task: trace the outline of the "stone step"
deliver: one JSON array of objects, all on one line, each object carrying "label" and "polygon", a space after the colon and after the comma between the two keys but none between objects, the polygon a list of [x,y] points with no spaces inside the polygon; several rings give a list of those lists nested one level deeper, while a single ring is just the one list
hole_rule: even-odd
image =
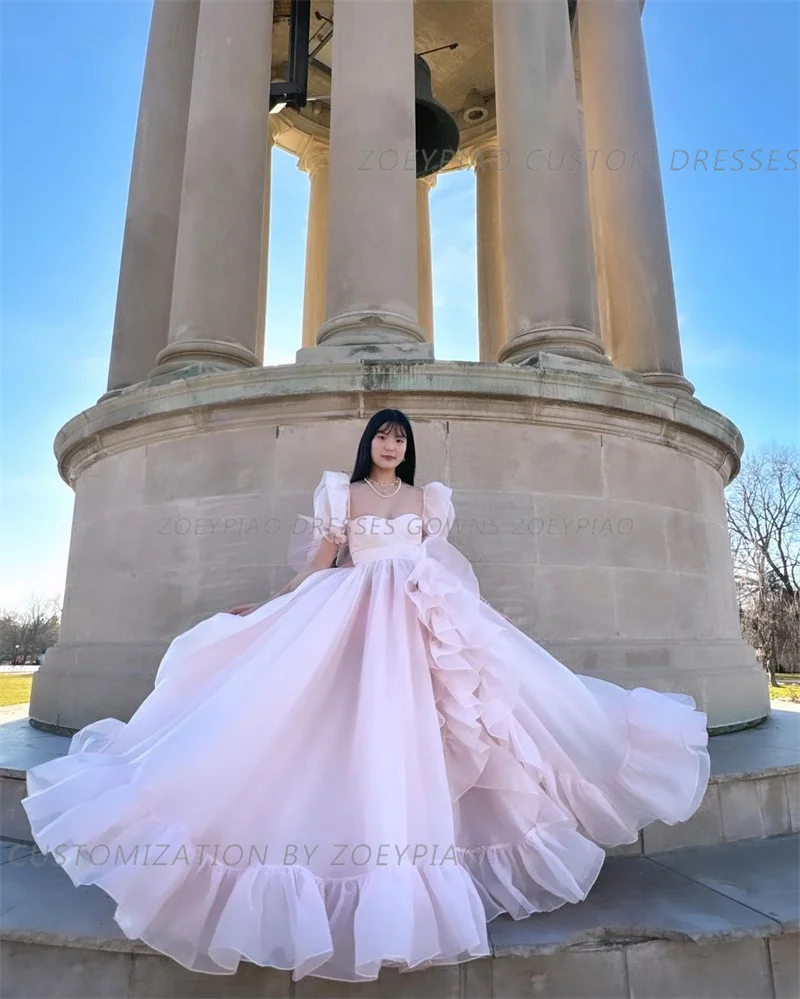
[{"label": "stone step", "polygon": [[[765,723],[749,730],[712,737],[709,742],[712,772],[708,791],[699,809],[689,821],[675,826],[653,823],[641,832],[637,843],[610,851],[611,855],[651,854],[662,851],[800,832],[800,711],[788,708],[775,708]],[[26,794],[25,773],[28,768],[67,752],[70,738],[34,729],[25,717],[0,724],[0,837],[32,842],[27,816],[20,803]]]},{"label": "stone step", "polygon": [[522,999],[537,996],[560,999],[795,999],[800,993],[798,875],[800,837],[794,835],[635,857],[609,858],[587,901],[519,921],[500,916],[489,924],[492,957],[407,974],[384,968],[376,981],[358,984],[335,982],[310,976],[292,983],[291,973],[243,962],[234,975],[207,975],[191,972],[140,942],[127,939],[112,918],[117,904],[96,886],[75,887],[53,859],[26,845],[2,843],[0,914],[0,996],[18,999],[86,997],[251,997],[428,997],[432,999]]}]

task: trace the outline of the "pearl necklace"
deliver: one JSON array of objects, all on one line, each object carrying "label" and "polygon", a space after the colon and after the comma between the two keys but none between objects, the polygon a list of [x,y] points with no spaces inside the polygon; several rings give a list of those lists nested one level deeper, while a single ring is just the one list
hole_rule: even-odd
[{"label": "pearl necklace", "polygon": [[389,498],[395,495],[399,490],[402,484],[402,480],[398,477],[396,479],[396,485],[390,493],[381,492],[377,486],[372,481],[369,477],[365,477],[366,482],[376,493],[378,495],[384,498]]}]

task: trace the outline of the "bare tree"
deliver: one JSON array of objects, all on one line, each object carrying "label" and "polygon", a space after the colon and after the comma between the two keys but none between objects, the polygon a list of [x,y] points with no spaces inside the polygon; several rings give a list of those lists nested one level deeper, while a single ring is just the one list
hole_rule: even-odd
[{"label": "bare tree", "polygon": [[61,614],[61,606],[59,597],[44,597],[38,594],[32,594],[24,611],[0,611],[0,659],[14,661],[18,656],[24,662],[28,659],[35,660],[57,641]]},{"label": "bare tree", "polygon": [[776,674],[796,668],[800,659],[800,453],[796,447],[780,446],[773,443],[746,457],[739,474],[727,491],[727,512],[743,633],[753,646],[772,682],[776,683]]}]

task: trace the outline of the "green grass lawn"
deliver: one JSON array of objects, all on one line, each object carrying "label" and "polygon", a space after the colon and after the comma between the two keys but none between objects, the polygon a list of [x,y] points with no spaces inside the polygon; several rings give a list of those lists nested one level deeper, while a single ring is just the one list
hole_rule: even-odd
[{"label": "green grass lawn", "polygon": [[770,698],[774,700],[779,700],[796,702],[800,702],[800,685],[796,684],[784,684],[786,685],[776,686],[770,685]]},{"label": "green grass lawn", "polygon": [[7,706],[27,703],[30,699],[33,676],[16,676],[12,674],[0,675],[0,706]]}]

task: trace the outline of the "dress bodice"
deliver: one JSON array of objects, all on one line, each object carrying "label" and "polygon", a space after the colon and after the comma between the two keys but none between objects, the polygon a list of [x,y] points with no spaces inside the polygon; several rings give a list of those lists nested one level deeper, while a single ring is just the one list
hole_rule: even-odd
[{"label": "dress bodice", "polygon": [[423,487],[423,513],[405,513],[389,518],[373,514],[363,514],[350,519],[350,478],[348,473],[326,470],[314,494],[314,512],[315,530],[319,536],[347,545],[354,565],[385,558],[418,558],[425,538],[434,535],[446,537],[452,526],[455,516],[451,498],[452,489],[438,481],[432,481]]},{"label": "dress bodice", "polygon": [[349,521],[347,525],[347,536],[351,557],[354,564],[370,561],[378,558],[397,557],[416,558],[424,536],[423,521],[419,513],[407,513],[391,518],[387,518],[371,514],[362,515]]}]

